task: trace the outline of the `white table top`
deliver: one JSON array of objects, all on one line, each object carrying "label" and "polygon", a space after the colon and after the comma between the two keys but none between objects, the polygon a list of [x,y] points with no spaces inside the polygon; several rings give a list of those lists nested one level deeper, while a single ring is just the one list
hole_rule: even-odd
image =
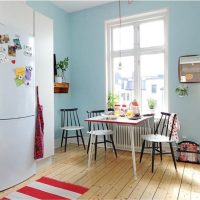
[{"label": "white table top", "polygon": [[114,118],[109,116],[109,115],[105,116],[100,116],[89,118],[84,121],[89,122],[95,122],[110,123],[114,124],[129,125],[138,125],[142,123],[148,119],[149,119],[153,116],[145,116],[145,117],[143,116],[139,119],[136,120],[130,119],[126,117],[116,117],[114,120]]}]

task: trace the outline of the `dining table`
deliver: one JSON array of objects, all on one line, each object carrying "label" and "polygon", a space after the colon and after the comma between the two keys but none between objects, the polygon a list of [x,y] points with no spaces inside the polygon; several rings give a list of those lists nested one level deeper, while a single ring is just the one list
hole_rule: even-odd
[{"label": "dining table", "polygon": [[[104,115],[102,116],[98,116],[86,119],[84,120],[87,122],[91,123],[91,132],[94,131],[93,126],[94,123],[101,123],[112,124],[115,126],[128,126],[131,144],[132,158],[133,171],[133,175],[136,176],[136,160],[135,155],[134,136],[134,128],[137,127],[144,127],[148,129],[146,130],[150,130],[151,126],[150,125],[150,118],[151,120],[153,116],[151,115],[136,117],[130,117],[132,118],[125,117]],[[91,166],[92,158],[94,150],[94,143],[95,135],[93,134],[91,134],[91,139],[90,146],[88,154],[88,170]]]}]

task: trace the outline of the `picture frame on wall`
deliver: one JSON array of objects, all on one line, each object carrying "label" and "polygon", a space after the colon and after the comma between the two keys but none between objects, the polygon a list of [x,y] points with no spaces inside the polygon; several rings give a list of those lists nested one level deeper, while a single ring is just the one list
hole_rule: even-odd
[{"label": "picture frame on wall", "polygon": [[179,78],[179,82],[182,83],[199,83],[200,81],[200,55],[189,55],[185,56],[181,56],[179,59],[178,70]]}]

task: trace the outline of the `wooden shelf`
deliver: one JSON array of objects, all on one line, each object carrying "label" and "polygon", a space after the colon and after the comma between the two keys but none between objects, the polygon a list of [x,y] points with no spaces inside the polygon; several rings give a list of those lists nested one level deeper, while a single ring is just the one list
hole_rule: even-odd
[{"label": "wooden shelf", "polygon": [[54,93],[68,93],[69,89],[69,83],[54,83]]}]

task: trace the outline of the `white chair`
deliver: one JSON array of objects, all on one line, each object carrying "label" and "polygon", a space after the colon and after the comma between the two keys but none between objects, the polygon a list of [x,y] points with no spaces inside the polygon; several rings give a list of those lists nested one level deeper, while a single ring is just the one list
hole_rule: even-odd
[{"label": "white chair", "polygon": [[[177,170],[175,157],[172,145],[173,140],[171,139],[174,125],[176,116],[176,113],[173,117],[171,127],[172,127],[170,131],[169,130],[169,125],[170,127],[169,121],[171,114],[169,113],[161,112],[161,117],[159,121],[155,130],[154,134],[144,135],[140,137],[144,140],[143,141],[140,158],[140,162],[142,161],[143,153],[145,148],[151,148],[152,150],[152,173],[154,170],[154,163],[155,151],[159,152],[162,161],[162,155],[165,154],[171,154],[172,156],[175,168]],[[162,143],[169,143],[170,149],[171,152],[167,152],[163,153],[162,148]],[[145,142],[150,142],[151,144],[151,146],[149,147],[145,146]]]},{"label": "white chair", "polygon": [[[77,141],[79,147],[79,136],[81,139],[85,150],[84,138],[83,140],[82,128],[83,130],[84,128],[84,127],[80,125],[79,119],[77,111],[78,111],[78,108],[73,108],[71,109],[61,109],[61,127],[62,133],[61,146],[62,148],[63,141],[65,138],[65,153],[66,151],[67,143],[67,139],[70,138],[77,138]],[[69,131],[76,132],[76,135],[74,136],[68,136]]]},{"label": "white chair", "polygon": [[[113,131],[108,129],[108,125],[105,123],[101,123],[93,124],[92,130],[91,127],[91,122],[88,122],[88,127],[89,139],[88,143],[87,152],[88,153],[90,146],[91,139],[91,135],[92,133],[95,137],[95,143],[94,141],[95,149],[95,159],[96,161],[97,151],[97,144],[104,143],[104,146],[106,152],[106,143],[111,143],[116,156],[117,158],[117,154],[113,139]],[[89,118],[95,117],[100,115],[106,111],[103,110],[97,110],[93,111],[87,111],[88,117]],[[103,137],[103,141],[98,141],[98,136],[102,136]],[[107,139],[110,138],[110,140]]]}]

